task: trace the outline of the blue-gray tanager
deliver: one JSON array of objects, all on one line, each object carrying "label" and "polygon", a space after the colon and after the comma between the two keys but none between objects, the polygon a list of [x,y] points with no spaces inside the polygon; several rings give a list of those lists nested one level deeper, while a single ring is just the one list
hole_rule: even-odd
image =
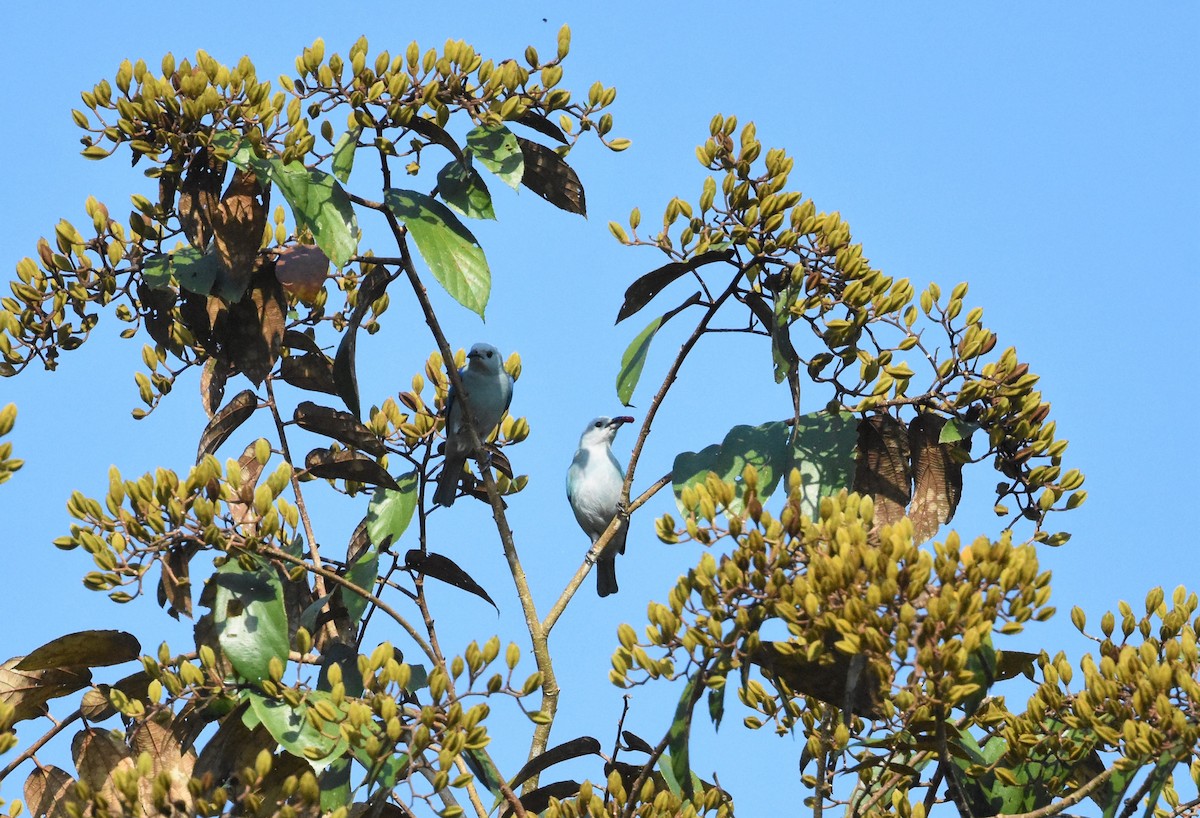
[{"label": "blue-gray tanager", "polygon": [[[495,347],[485,343],[478,343],[472,346],[467,356],[467,364],[458,372],[470,405],[480,438],[485,440],[499,423],[511,400],[514,381],[504,369],[501,355]],[[445,433],[445,459],[433,500],[443,506],[450,506],[454,503],[465,463],[472,450],[462,402],[451,387],[447,399]]]},{"label": "blue-gray tanager", "polygon": [[[589,422],[581,437],[579,447],[568,470],[566,482],[567,496],[577,521],[594,545],[616,515],[624,480],[624,470],[611,451],[611,445],[619,428],[635,419],[625,416],[611,418],[602,415]],[[596,559],[597,592],[601,598],[618,591],[615,569],[615,558],[618,553],[624,553],[628,526],[619,529]]]}]

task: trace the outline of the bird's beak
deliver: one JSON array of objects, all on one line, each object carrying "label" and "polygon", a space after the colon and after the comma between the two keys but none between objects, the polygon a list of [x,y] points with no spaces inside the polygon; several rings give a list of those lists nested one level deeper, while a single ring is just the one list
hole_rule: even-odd
[{"label": "bird's beak", "polygon": [[466,356],[468,359],[481,357],[481,353],[475,351],[471,351]]},{"label": "bird's beak", "polygon": [[609,425],[616,428],[620,428],[624,424],[634,422],[635,418],[628,416],[620,416],[612,418]]}]

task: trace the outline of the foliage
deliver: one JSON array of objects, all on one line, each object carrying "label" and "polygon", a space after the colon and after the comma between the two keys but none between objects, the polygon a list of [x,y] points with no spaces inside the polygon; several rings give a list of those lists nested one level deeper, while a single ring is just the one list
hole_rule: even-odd
[{"label": "foliage", "polygon": [[[425,539],[447,397],[465,357],[447,342],[424,285],[430,277],[463,307],[483,317],[494,281],[484,251],[464,220],[494,218],[489,175],[575,214],[587,212],[583,184],[565,160],[585,132],[619,152],[629,141],[609,137],[616,90],[595,82],[581,102],[561,86],[570,31],[561,30],[554,59],[486,60],[463,42],[370,57],[363,38],[342,58],[317,41],[296,59],[297,76],[275,91],[246,57],[232,68],[199,51],[194,60],[128,63],[83,95],[84,156],[100,160],[127,149],[158,186],[154,198],[136,194],[126,223],[89,198],[87,235],[65,220],[21,263],[0,308],[0,375],[12,376],[82,345],[106,309],[127,325],[122,336],[146,335],[136,417],[154,411],[186,370],[198,368],[208,417],[193,465],[130,478],[113,469],[103,498],[70,494],[72,525],[53,544],[91,556],[84,584],[124,604],[151,590],[170,615],[195,620],[195,645],[144,652],[133,634],[99,630],[70,634],[0,666],[0,752],[18,746],[12,725],[45,717],[48,702],[84,691],[74,712],[56,721],[44,740],[82,720],[71,742],[74,772],[39,764],[25,781],[25,801],[36,815],[337,815],[362,814],[733,815],[733,795],[691,771],[689,737],[699,702],[720,726],[734,687],[747,727],[805,736],[800,765],[813,813],[922,815],[949,801],[964,815],[1060,812],[1090,796],[1107,816],[1181,806],[1174,778],[1183,764],[1200,779],[1196,594],[1151,590],[1140,620],[1126,603],[1101,622],[1096,657],[1005,650],[1005,637],[1055,614],[1037,549],[1068,541],[1048,524],[1087,498],[1029,368],[966,303],[967,284],[921,291],[872,267],[844,221],[788,187],[793,160],[732,117],[715,116],[697,155],[706,172],[697,201],[670,198],[657,233],[642,236],[640,210],[609,229],[625,245],[658,249],[668,261],[629,284],[617,320],[635,316],[676,281],[693,282],[695,292],[638,331],[620,363],[617,397],[632,400],[657,331],[690,315],[696,323],[653,394],[626,473],[622,510],[548,611],[537,611],[504,509],[526,486],[505,451],[530,436],[528,421],[506,414],[496,430],[468,427],[479,468],[464,490],[491,507],[527,627],[528,647],[484,633],[457,655],[443,652],[425,587],[436,580],[493,602],[488,590]],[[611,755],[590,735],[549,746],[560,694],[548,636],[610,537],[667,484],[681,520],[665,513],[654,526],[663,542],[695,541],[706,549],[698,564],[650,605],[644,632],[621,625],[611,680],[626,688],[675,679],[681,692],[670,730],[654,745],[619,723]],[[759,336],[792,405],[789,416],[735,426],[720,442],[676,455],[672,472],[632,493],[641,452],[684,361],[706,336],[733,331]],[[376,332],[393,296],[412,292],[435,346],[407,390],[363,412],[357,388],[357,332]],[[930,543],[959,507],[964,469],[988,460],[1003,476],[994,506],[1004,530],[965,545],[953,530]],[[488,722],[493,707],[517,707],[532,722],[527,765],[502,772],[492,754]],[[364,514],[342,554],[331,555],[306,498],[323,489]],[[275,435],[246,442],[239,458],[216,456],[255,414],[272,420]],[[375,211],[387,222],[394,255],[364,249],[359,217]],[[589,780],[540,782],[542,773],[571,758],[593,763]],[[1022,711],[1010,708],[997,685],[1024,674],[1036,684]],[[401,627],[404,643],[371,642],[367,630],[381,616]],[[302,456],[290,447],[292,425],[329,441]],[[399,170],[433,177],[432,192],[396,187]],[[288,407],[275,393],[280,382],[318,397]],[[94,680],[93,669],[137,662],[108,683]],[[37,739],[0,772],[0,781],[41,749]],[[2,444],[0,483],[21,466]],[[10,432],[16,407],[0,411],[0,436]],[[242,374],[250,385],[226,401],[224,390]],[[518,379],[522,361],[514,352],[504,367]],[[119,716],[122,732],[97,726]]]}]

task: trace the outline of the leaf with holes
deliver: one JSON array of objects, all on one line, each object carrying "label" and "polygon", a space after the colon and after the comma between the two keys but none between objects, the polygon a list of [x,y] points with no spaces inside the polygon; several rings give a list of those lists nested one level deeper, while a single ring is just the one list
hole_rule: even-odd
[{"label": "leaf with holes", "polygon": [[944,418],[930,413],[920,413],[909,423],[908,431],[914,486],[909,516],[913,525],[914,543],[923,543],[932,537],[941,525],[953,517],[962,493],[962,462],[955,459],[953,449],[961,445],[956,443],[939,443],[940,436],[946,422]]},{"label": "leaf with holes", "polygon": [[390,189],[385,193],[385,203],[394,215],[404,223],[435,279],[459,303],[483,317],[490,294],[491,276],[484,253],[475,237],[444,204],[424,194],[409,190]]},{"label": "leaf with holes", "polygon": [[517,139],[505,125],[481,125],[471,130],[467,135],[468,151],[486,168],[515,190],[519,187],[524,173],[524,156]]},{"label": "leaf with holes", "polygon": [[793,467],[800,471],[802,483],[801,511],[814,520],[819,516],[820,498],[833,495],[852,484],[855,472],[857,429],[854,417],[848,413],[832,414],[824,411],[803,415],[799,418],[792,435],[791,463],[784,471],[789,474]]},{"label": "leaf with holes", "polygon": [[478,219],[496,219],[490,194],[480,174],[472,167],[463,165],[455,160],[442,167],[438,174],[438,193],[448,206],[462,215]]},{"label": "leaf with holes", "polygon": [[257,682],[269,677],[269,665],[272,658],[287,663],[289,648],[289,632],[281,582],[276,571],[268,567],[250,571],[243,569],[238,560],[234,559],[221,566],[209,580],[215,587],[212,607],[214,628],[222,651],[236,672],[250,682]]},{"label": "leaf with holes", "polygon": [[333,174],[344,185],[348,180],[352,171],[357,141],[361,132],[361,128],[356,127],[343,134],[338,140],[334,147],[331,163]]},{"label": "leaf with holes", "polygon": [[728,512],[739,515],[744,508],[745,488],[742,475],[746,465],[754,465],[758,474],[757,495],[760,501],[767,499],[777,486],[789,463],[788,438],[788,425],[780,420],[758,426],[738,425],[729,431],[720,445],[711,445],[698,452],[683,452],[676,456],[672,469],[673,488],[677,505],[685,515],[696,511],[683,506],[682,494],[686,487],[703,484],[709,472],[715,472],[721,480],[733,482],[737,488]]},{"label": "leaf with holes", "polygon": [[882,412],[858,422],[857,456],[853,491],[873,497],[875,511],[874,520],[876,526],[892,524],[901,519],[912,496],[912,479],[907,428],[891,415]]},{"label": "leaf with holes", "polygon": [[521,183],[545,200],[565,211],[578,214],[586,217],[586,205],[584,189],[576,173],[554,150],[537,143],[516,137],[524,158],[524,170]]}]

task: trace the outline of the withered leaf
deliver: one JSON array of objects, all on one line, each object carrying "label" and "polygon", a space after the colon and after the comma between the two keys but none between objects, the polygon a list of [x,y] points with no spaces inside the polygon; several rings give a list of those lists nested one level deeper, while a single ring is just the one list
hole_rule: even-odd
[{"label": "withered leaf", "polygon": [[337,395],[338,391],[334,379],[332,362],[323,353],[317,352],[298,356],[292,355],[281,360],[280,378],[291,385],[301,389]]},{"label": "withered leaf", "polygon": [[[760,647],[748,657],[749,662],[759,666],[767,675],[793,692],[809,696],[839,708],[845,708],[848,703],[853,714],[876,719],[882,716],[880,684],[869,672],[854,673],[855,658],[834,650],[826,652],[833,657],[833,662],[808,661],[802,651],[784,653],[772,641],[763,641]],[[847,703],[848,691],[851,699]]]},{"label": "withered leaf", "polygon": [[945,418],[929,413],[920,413],[909,423],[908,434],[911,451],[914,488],[909,516],[913,525],[915,543],[923,543],[932,537],[941,525],[953,517],[962,494],[962,463],[954,458],[950,450],[959,444],[938,442]]},{"label": "withered leaf", "polygon": [[52,765],[47,765],[33,770],[25,781],[24,788],[25,805],[30,814],[36,818],[70,818],[65,804],[70,797],[75,780],[72,776],[62,769]]},{"label": "withered leaf", "polygon": [[282,345],[290,349],[297,349],[307,353],[322,355],[323,353],[313,337],[307,333],[292,329],[288,329],[285,333],[282,341]]},{"label": "withered leaf", "polygon": [[554,150],[517,136],[523,155],[525,168],[521,183],[542,198],[559,208],[586,217],[586,204],[584,190],[576,173]]},{"label": "withered leaf", "polygon": [[362,282],[356,294],[355,308],[344,331],[344,336],[338,347],[332,369],[332,378],[335,389],[333,393],[339,396],[356,419],[361,415],[356,372],[356,339],[359,326],[373,303],[383,295],[390,278],[386,268],[377,265],[372,267]]},{"label": "withered leaf", "polygon": [[323,289],[331,262],[322,250],[317,246],[293,244],[276,251],[275,274],[285,292],[306,304],[311,305]]},{"label": "withered leaf", "polygon": [[732,259],[734,254],[730,248],[723,250],[711,250],[693,257],[684,262],[671,262],[641,276],[628,287],[616,321],[617,324],[636,313],[649,303],[653,298],[670,284],[691,271],[708,264]]},{"label": "withered leaf", "polygon": [[284,332],[287,307],[282,288],[274,275],[271,263],[267,262],[261,265],[255,274],[251,288],[240,300],[229,306],[225,319],[224,334],[224,347],[231,362],[256,385],[260,385],[270,372],[279,356]]},{"label": "withered leaf", "polygon": [[213,218],[221,201],[219,197],[227,165],[203,146],[192,155],[188,165],[188,169],[179,188],[177,211],[181,225],[190,243],[202,251],[207,248],[214,235]]},{"label": "withered leaf", "polygon": [[514,789],[518,787],[527,779],[542,772],[552,766],[567,760],[587,755],[598,755],[601,750],[600,741],[590,736],[583,736],[556,746],[531,759],[519,770],[510,783],[510,787]]},{"label": "withered leaf", "polygon": [[264,467],[258,460],[255,453],[256,443],[250,443],[239,457],[238,462],[242,475],[242,480],[236,496],[229,499],[228,503],[231,517],[238,526],[257,519],[257,515],[254,509],[254,495],[257,484]]},{"label": "withered leaf", "polygon": [[380,438],[348,412],[320,406],[308,400],[298,405],[294,412],[294,420],[301,428],[327,436],[353,447],[377,456],[385,454],[386,448]]},{"label": "withered leaf", "polygon": [[558,126],[545,117],[531,110],[527,110],[514,121],[520,124],[530,128],[565,145],[570,144],[562,131]]},{"label": "withered leaf", "polygon": [[406,553],[404,567],[408,570],[438,579],[482,598],[498,610],[497,606],[484,589],[468,574],[450,559],[440,554],[412,549]]},{"label": "withered leaf", "polygon": [[168,614],[178,620],[180,614],[192,619],[192,601],[189,568],[191,558],[198,552],[198,546],[194,543],[188,542],[171,546],[161,558],[161,576],[158,588],[158,601],[160,606],[167,607]]},{"label": "withered leaf", "polygon": [[96,728],[87,728],[76,733],[72,741],[72,756],[81,780],[112,803],[116,803],[116,786],[112,775],[119,770],[133,771],[135,767],[133,759],[127,746],[115,738],[110,731]]},{"label": "withered leaf", "polygon": [[193,775],[199,779],[209,773],[215,783],[222,783],[248,766],[252,766],[261,749],[275,749],[276,742],[266,727],[260,723],[252,730],[245,726],[242,715],[249,706],[249,702],[244,702],[224,717],[216,732],[204,746],[194,764]]},{"label": "withered leaf", "polygon": [[[564,780],[547,784],[521,796],[519,800],[526,813],[540,814],[548,808],[551,799],[564,800],[578,794],[581,786],[579,782],[572,780]],[[509,806],[501,816],[505,818],[514,814],[514,810]]]},{"label": "withered leaf", "polygon": [[901,519],[911,498],[912,485],[908,436],[906,427],[890,414],[880,413],[860,421],[858,428],[858,452],[852,491],[871,496],[874,501],[876,526],[892,524]]},{"label": "withered leaf", "polygon": [[148,286],[143,280],[137,284],[137,297],[141,306],[146,329],[155,342],[169,348],[176,346],[171,336],[171,331],[174,320],[173,309],[176,299],[176,293],[169,289],[159,289]]},{"label": "withered leaf", "polygon": [[51,699],[68,695],[90,684],[92,676],[89,669],[66,669],[54,668],[36,671],[17,671],[16,666],[24,657],[15,657],[0,664],[0,700],[15,708],[15,720],[20,721],[38,717],[45,712],[45,703]]},{"label": "withered leaf", "polygon": [[137,659],[141,652],[140,642],[131,634],[117,630],[88,630],[62,636],[51,641],[31,652],[15,666],[15,670],[30,671],[54,669],[79,669],[114,665]]},{"label": "withered leaf", "polygon": [[258,399],[253,390],[246,389],[242,391],[212,417],[201,436],[197,456],[197,463],[209,454],[214,454],[242,423],[246,421],[258,408]]},{"label": "withered leaf", "polygon": [[200,389],[203,408],[210,419],[214,416],[223,399],[225,387],[228,376],[228,367],[226,363],[215,358],[209,358],[202,370],[200,381]]},{"label": "withered leaf", "polygon": [[451,152],[459,163],[465,165],[467,162],[461,148],[449,134],[434,121],[418,116],[413,116],[405,127],[433,143],[439,144]]},{"label": "withered leaf", "polygon": [[[196,760],[195,751],[183,749],[189,728],[186,723],[174,719],[169,711],[161,711],[153,717],[141,721],[129,736],[133,755],[149,754],[152,764],[152,777],[169,782],[168,797],[172,804],[190,804],[192,800],[188,785]],[[145,780],[139,789],[143,808],[148,816],[155,813],[153,787],[150,780]]]},{"label": "withered leaf", "polygon": [[237,169],[220,201],[214,209],[211,221],[216,250],[227,274],[224,290],[234,301],[244,291],[251,278],[264,233],[270,194],[261,187],[255,174],[251,171]]},{"label": "withered leaf", "polygon": [[398,490],[399,486],[393,477],[375,460],[360,453],[348,450],[315,449],[309,452],[305,460],[305,469],[313,476],[326,479],[342,479],[371,485],[384,486]]}]

